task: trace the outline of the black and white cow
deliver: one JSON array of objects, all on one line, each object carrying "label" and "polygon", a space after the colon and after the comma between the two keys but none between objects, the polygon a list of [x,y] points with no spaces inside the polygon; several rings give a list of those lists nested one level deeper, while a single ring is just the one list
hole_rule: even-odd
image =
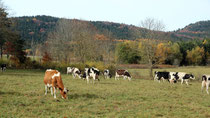
[{"label": "black and white cow", "polygon": [[105,69],[104,72],[104,78],[106,79],[110,79],[112,76],[109,70],[107,69]]},{"label": "black and white cow", "polygon": [[159,81],[160,84],[160,80],[166,81],[164,80],[166,80],[171,83],[174,82],[175,84],[177,76],[177,72],[167,72],[165,71],[161,72],[155,71],[154,74],[155,72],[154,81],[158,80],[156,81]]},{"label": "black and white cow", "polygon": [[183,72],[178,72],[176,78],[177,82],[179,80],[181,80],[181,84],[183,84],[184,80],[186,84],[189,85],[188,82],[191,78],[192,79],[195,80],[195,76],[194,75]]},{"label": "black and white cow", "polygon": [[116,70],[115,76],[115,80],[117,80],[118,79],[119,81],[119,77],[123,77],[124,79],[128,78],[129,82],[131,80],[131,76],[129,72],[127,70],[120,69]]},{"label": "black and white cow", "polygon": [[81,76],[88,81],[86,82],[89,83],[90,78],[93,78],[93,84],[95,81],[96,80],[100,81],[99,78],[100,71],[96,68],[94,67],[90,67],[92,68],[85,68],[85,71],[83,75]]},{"label": "black and white cow", "polygon": [[72,73],[73,78],[77,78],[75,77],[81,78],[81,72],[78,68],[72,67],[67,67],[67,74]]},{"label": "black and white cow", "polygon": [[201,89],[203,92],[203,88],[206,87],[206,91],[208,95],[209,94],[208,90],[210,83],[210,75],[203,75],[202,78],[202,85]]},{"label": "black and white cow", "polygon": [[1,70],[2,72],[6,70],[6,64],[1,64]]},{"label": "black and white cow", "polygon": [[84,71],[84,72],[81,76],[81,78],[85,80],[87,76],[87,72],[89,68],[85,68]]}]

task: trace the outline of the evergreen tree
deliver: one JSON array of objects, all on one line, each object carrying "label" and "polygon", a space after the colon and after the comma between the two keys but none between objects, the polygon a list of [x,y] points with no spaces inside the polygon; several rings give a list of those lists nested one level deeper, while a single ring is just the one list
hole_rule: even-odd
[{"label": "evergreen tree", "polygon": [[10,27],[11,22],[10,22],[9,18],[7,18],[8,13],[7,13],[3,7],[1,7],[2,6],[3,6],[0,0],[0,50],[1,50],[0,54],[2,59],[3,51],[3,47],[6,41],[8,35],[8,31],[11,29],[9,29]]}]

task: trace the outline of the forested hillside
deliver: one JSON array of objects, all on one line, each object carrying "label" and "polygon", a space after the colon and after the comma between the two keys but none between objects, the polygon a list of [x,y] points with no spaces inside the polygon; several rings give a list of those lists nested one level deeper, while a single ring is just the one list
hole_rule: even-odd
[{"label": "forested hillside", "polygon": [[[5,23],[10,25],[5,25],[5,28],[2,27],[1,35],[4,40],[0,40],[1,48],[1,54],[13,55],[16,67],[20,63],[28,62],[24,56],[42,56],[42,63],[55,62],[65,62],[66,64],[74,62],[80,62],[84,63],[90,61],[95,62],[99,61],[107,63],[137,64],[142,63],[147,63],[178,65],[205,65],[209,63],[210,53],[210,38],[209,21],[204,21],[189,25],[182,29],[172,32],[163,32],[162,30],[148,29],[131,25],[122,24],[110,22],[96,21],[88,21],[73,19],[57,18],[49,16],[27,16],[23,17],[7,18]],[[11,32],[11,34],[4,32],[5,31]],[[2,15],[2,19],[7,16]],[[197,40],[191,40],[193,39],[199,39]],[[22,46],[20,47],[14,47],[16,46]]]},{"label": "forested hillside", "polygon": [[[20,33],[22,39],[26,41],[26,48],[30,48],[31,43],[42,43],[46,40],[48,33],[54,30],[56,25],[56,24],[60,18],[53,17],[49,16],[26,16],[22,17],[16,17],[12,18],[16,25],[14,29]],[[103,33],[107,32],[113,36],[111,37],[117,40],[134,40],[142,38],[146,38],[146,35],[148,31],[147,29],[131,25],[110,22],[96,21],[86,21],[91,24],[96,28],[98,32]],[[210,37],[210,21],[202,21],[189,25],[182,29],[180,29],[174,32],[157,32],[153,31],[154,33],[159,34],[159,38],[158,36],[157,39],[166,40],[180,41],[180,40],[201,39]],[[73,19],[68,19],[71,20]]]},{"label": "forested hillside", "polygon": [[[53,17],[49,16],[25,16],[23,17],[16,17],[12,18],[13,22],[16,24],[14,28],[14,30],[18,31],[20,33],[21,37],[21,39],[25,40],[26,44],[26,48],[30,48],[31,43],[42,43],[46,40],[48,33],[54,30],[56,25],[56,24],[60,18]],[[142,38],[146,38],[146,35],[148,31],[147,29],[131,25],[122,24],[118,23],[109,22],[97,21],[86,21],[91,24],[92,24],[99,33],[109,33],[112,37],[113,39],[120,40],[134,40]],[[174,33],[166,32],[160,32],[152,31],[156,34],[158,34],[158,35],[157,39],[161,39],[164,40],[166,36],[167,38],[167,40],[176,40],[177,36],[174,35],[173,38],[171,35]],[[68,19],[71,20],[73,19]]]},{"label": "forested hillside", "polygon": [[197,22],[193,24],[190,24],[185,27],[182,29],[176,31],[175,34],[177,36],[181,38],[182,39],[201,39],[210,37],[210,20],[206,21],[203,21]]},{"label": "forested hillside", "polygon": [[147,30],[143,28],[141,28],[131,25],[122,24],[110,22],[105,22],[99,21],[93,22],[91,21],[92,24],[101,32],[107,31],[111,32],[114,38],[117,39],[121,39],[134,40],[138,38],[144,38],[145,36],[145,32],[147,32]]},{"label": "forested hillside", "polygon": [[49,32],[54,30],[56,24],[59,19],[54,17],[48,16],[34,16],[28,17],[30,16],[26,16],[22,17],[18,17],[12,18],[13,21],[15,25],[14,30],[18,31],[21,37],[21,39],[26,41],[26,48],[30,48],[30,44],[33,43],[43,43],[43,41],[45,41]]}]

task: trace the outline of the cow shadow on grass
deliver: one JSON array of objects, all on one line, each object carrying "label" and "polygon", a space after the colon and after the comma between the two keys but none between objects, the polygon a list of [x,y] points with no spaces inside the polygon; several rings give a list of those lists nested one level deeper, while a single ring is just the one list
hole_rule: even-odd
[{"label": "cow shadow on grass", "polygon": [[18,92],[10,91],[12,92],[6,92],[0,91],[0,95],[8,95],[21,96],[22,94]]},{"label": "cow shadow on grass", "polygon": [[82,98],[91,99],[100,98],[100,97],[94,94],[88,94],[90,93],[83,94],[79,94],[75,93],[75,94],[68,95],[68,98],[71,99],[77,99]]}]

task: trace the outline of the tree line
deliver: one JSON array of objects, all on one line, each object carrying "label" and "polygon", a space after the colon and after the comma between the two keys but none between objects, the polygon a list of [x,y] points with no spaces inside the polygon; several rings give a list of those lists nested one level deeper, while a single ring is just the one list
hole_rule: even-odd
[{"label": "tree line", "polygon": [[[148,63],[148,60],[151,60],[153,63],[158,64],[165,64],[181,66],[194,65],[206,65],[209,63],[210,43],[210,39],[208,38],[202,40],[181,41],[177,42],[165,41],[157,41],[159,40],[153,41],[147,41],[153,39],[142,39],[135,41],[128,41],[122,42],[117,44],[116,48],[116,52],[117,62],[121,63],[134,64]],[[152,58],[148,57],[148,55],[150,55],[154,57]],[[148,47],[146,46],[148,46],[153,49],[148,49]]]},{"label": "tree line", "polygon": [[[31,59],[26,57],[26,52],[29,44],[34,56],[38,55],[42,57],[41,62],[50,64],[48,63],[54,62],[67,64],[93,62],[102,62],[106,64],[117,64],[115,63],[124,64],[149,64],[151,71],[155,64],[183,65],[207,65],[209,60],[210,46],[210,40],[209,38],[185,41],[171,41],[171,33],[164,33],[165,26],[162,22],[151,18],[147,18],[139,24],[142,29],[143,33],[136,30],[128,30],[134,27],[127,27],[123,25],[109,23],[106,25],[100,22],[92,22],[78,20],[60,19],[55,21],[55,19],[46,17],[48,23],[44,22],[34,17],[33,21],[51,30],[46,31],[41,39],[41,37],[39,37],[42,43],[33,43],[33,31],[30,32],[32,37],[27,37],[32,39],[30,43],[24,41],[21,33],[14,27],[19,23],[12,18],[8,18],[8,14],[4,8],[0,6],[0,42],[1,60],[4,53],[7,57],[7,58],[13,61],[17,67],[29,63],[28,65],[38,63],[35,61],[31,61]],[[135,39],[129,40],[124,40],[116,39],[116,35],[119,27],[125,30],[124,35],[130,37],[130,35],[136,36]],[[37,31],[41,33],[44,31],[36,27]],[[103,30],[98,30],[98,27],[107,27]],[[115,30],[111,29],[111,25],[116,28]],[[51,22],[54,25],[47,25]],[[45,40],[42,39],[45,36]]]},{"label": "tree line", "polygon": [[11,56],[10,59],[11,60],[19,66],[25,62],[26,58],[25,52],[23,50],[24,45],[24,41],[19,38],[21,38],[18,32],[12,30],[14,23],[9,17],[8,19],[8,12],[7,14],[6,9],[0,0],[0,56],[1,60],[3,58],[3,54],[6,54],[8,59],[10,55]]}]

